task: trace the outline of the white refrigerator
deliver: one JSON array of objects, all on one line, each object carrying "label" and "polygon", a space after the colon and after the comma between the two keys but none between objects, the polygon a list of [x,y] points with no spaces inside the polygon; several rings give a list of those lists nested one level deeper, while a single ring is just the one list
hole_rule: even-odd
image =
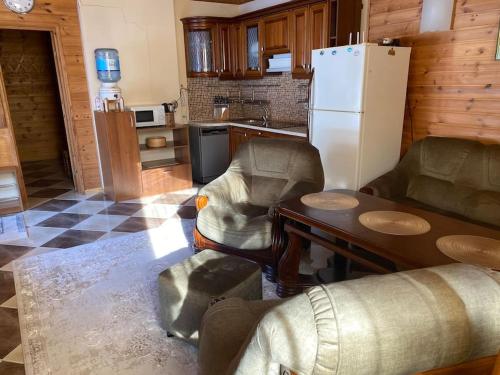
[{"label": "white refrigerator", "polygon": [[367,183],[392,169],[399,162],[410,54],[410,47],[389,47],[364,43],[355,45],[329,48],[312,51],[312,66],[314,70],[310,96],[309,113],[309,140],[319,150],[325,174],[325,190],[339,188],[357,190]]}]

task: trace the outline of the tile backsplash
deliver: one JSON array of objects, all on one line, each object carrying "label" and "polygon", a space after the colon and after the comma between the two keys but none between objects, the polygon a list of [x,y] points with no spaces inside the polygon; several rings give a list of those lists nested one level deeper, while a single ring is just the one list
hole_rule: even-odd
[{"label": "tile backsplash", "polygon": [[[291,73],[284,73],[279,76],[267,76],[262,79],[256,80],[228,81],[221,81],[217,78],[188,78],[188,92],[189,114],[190,121],[208,120],[213,118],[213,97],[218,96],[227,96],[231,98],[237,98],[241,94],[242,99],[250,99],[254,95],[255,100],[269,100],[269,107],[272,120],[302,123],[307,123],[307,110],[308,80],[298,79],[292,79]],[[243,117],[254,118],[260,118],[264,114],[261,106],[249,104],[230,103],[230,118],[239,118]]]}]

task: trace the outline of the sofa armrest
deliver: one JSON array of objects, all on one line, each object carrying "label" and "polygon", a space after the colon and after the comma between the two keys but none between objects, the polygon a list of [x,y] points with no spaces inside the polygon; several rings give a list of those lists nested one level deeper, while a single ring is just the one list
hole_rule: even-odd
[{"label": "sofa armrest", "polygon": [[393,170],[372,181],[360,189],[360,192],[368,194],[375,196],[389,199],[399,197],[405,197],[408,184],[407,177],[401,173],[400,174],[397,170]]}]

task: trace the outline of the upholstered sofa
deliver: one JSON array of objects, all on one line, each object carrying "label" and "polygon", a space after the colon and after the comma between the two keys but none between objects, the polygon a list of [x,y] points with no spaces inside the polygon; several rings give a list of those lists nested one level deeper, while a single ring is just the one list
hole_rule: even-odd
[{"label": "upholstered sofa", "polygon": [[197,199],[198,210],[195,233],[195,246],[199,249],[211,249],[241,256],[269,266],[266,272],[272,273],[277,259],[271,252],[273,222],[272,221],[274,209],[281,201],[309,193],[322,191],[324,186],[324,175],[319,152],[315,147],[306,142],[282,139],[254,138],[240,146],[227,171],[217,179],[200,189]]},{"label": "upholstered sofa", "polygon": [[216,303],[204,315],[200,333],[199,354],[200,375],[236,374],[247,375],[261,375],[280,374],[280,365],[301,375],[375,375],[412,374],[419,371],[452,365],[476,358],[496,354],[500,348],[500,274],[470,265],[453,264],[445,266],[408,271],[380,276],[373,276],[313,288],[302,294],[287,300],[249,301],[230,299]]},{"label": "upholstered sofa", "polygon": [[476,141],[448,138],[428,137],[413,144],[408,152],[394,169],[388,173],[367,184],[360,191],[392,200],[472,221],[493,226],[500,227],[500,145],[485,145]]}]

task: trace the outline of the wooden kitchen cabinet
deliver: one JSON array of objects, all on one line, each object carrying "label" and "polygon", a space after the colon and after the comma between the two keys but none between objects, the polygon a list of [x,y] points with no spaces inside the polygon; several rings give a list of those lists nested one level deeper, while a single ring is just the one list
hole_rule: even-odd
[{"label": "wooden kitchen cabinet", "polygon": [[[309,7],[310,21],[308,31],[309,35],[308,36],[310,43],[310,50],[324,48],[328,47],[328,3],[324,2],[314,4]],[[310,53],[309,56],[310,59]]]},{"label": "wooden kitchen cabinet", "polygon": [[309,40],[309,28],[310,18],[309,7],[302,7],[292,11],[291,20],[292,52],[292,76],[295,78],[307,78],[310,72],[308,65],[310,62],[310,58],[311,52]]},{"label": "wooden kitchen cabinet", "polygon": [[219,75],[218,36],[218,25],[215,19],[207,17],[193,17],[191,18],[182,19],[184,27],[185,56],[186,60],[186,69],[188,77],[216,77]]},{"label": "wooden kitchen cabinet", "polygon": [[244,76],[243,52],[242,33],[242,25],[238,22],[230,25],[230,46],[231,62],[232,78],[237,79],[242,79]]},{"label": "wooden kitchen cabinet", "polygon": [[289,22],[290,12],[288,11],[287,11],[273,15],[267,16],[263,18],[263,53],[266,55],[281,54],[290,52],[289,31]]},{"label": "wooden kitchen cabinet", "polygon": [[218,77],[222,79],[255,79],[262,78],[267,68],[267,60],[271,55],[292,52],[292,78],[310,78],[311,68],[311,50],[347,44],[349,32],[355,37],[360,28],[361,10],[362,4],[361,0],[295,0],[233,18],[215,17],[192,17],[182,19],[184,27],[187,77]]},{"label": "wooden kitchen cabinet", "polygon": [[128,111],[124,112],[103,112],[95,111],[95,118],[101,164],[102,174],[104,186],[104,192],[113,200],[118,201],[136,198],[140,197],[142,192],[141,169],[141,164],[136,130],[134,116],[133,112]]},{"label": "wooden kitchen cabinet", "polygon": [[264,70],[263,63],[263,32],[262,21],[260,18],[242,22],[243,44],[243,56],[244,78],[262,78]]},{"label": "wooden kitchen cabinet", "polygon": [[231,41],[231,25],[228,23],[220,23],[217,25],[218,35],[216,46],[217,46],[217,51],[216,71],[220,79],[233,79],[234,77],[233,66],[232,62],[233,54],[231,50],[232,48],[237,47]]},{"label": "wooden kitchen cabinet", "polygon": [[311,54],[312,50],[328,47],[328,3],[321,2],[305,7],[295,9],[292,14],[292,76],[295,78],[309,78],[311,73]]}]

